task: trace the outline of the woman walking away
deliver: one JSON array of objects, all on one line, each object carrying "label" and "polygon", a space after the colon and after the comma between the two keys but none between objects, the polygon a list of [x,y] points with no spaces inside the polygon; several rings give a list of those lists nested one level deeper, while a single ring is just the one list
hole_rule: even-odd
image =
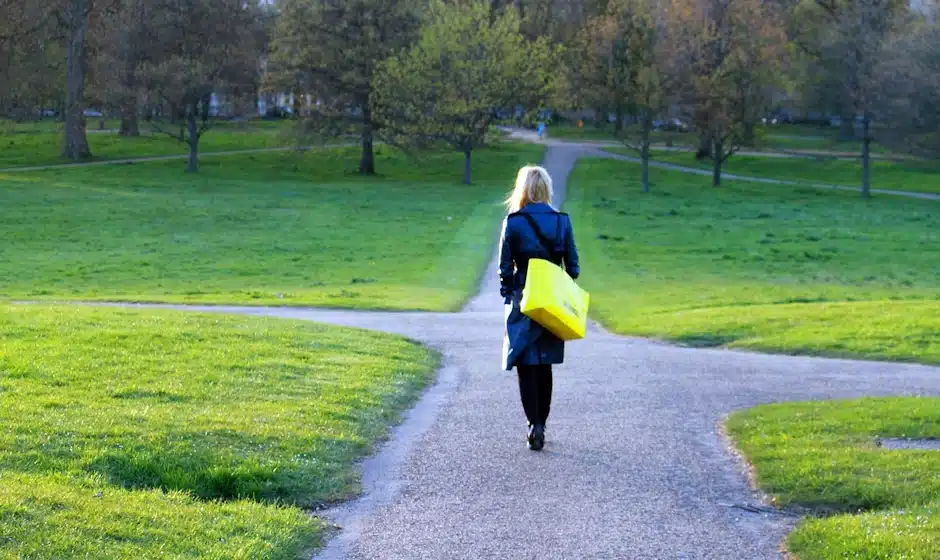
[{"label": "woman walking away", "polygon": [[564,342],[521,312],[521,299],[530,259],[545,259],[563,267],[574,280],[580,275],[579,261],[571,223],[567,214],[561,213],[552,207],[552,180],[545,169],[535,166],[526,166],[519,170],[513,191],[507,203],[509,213],[504,223],[500,248],[499,271],[501,284],[500,294],[504,297],[506,321],[503,358],[504,368],[508,371],[516,367],[522,403],[528,422],[527,442],[529,449],[538,451],[544,447],[544,434],[552,397],[552,365],[562,363],[564,358]]}]

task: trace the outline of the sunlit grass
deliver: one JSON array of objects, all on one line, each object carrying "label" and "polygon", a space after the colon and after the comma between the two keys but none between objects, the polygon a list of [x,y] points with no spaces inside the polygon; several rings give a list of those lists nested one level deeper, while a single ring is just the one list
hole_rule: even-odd
[{"label": "sunlit grass", "polygon": [[[798,159],[739,155],[730,158],[722,168],[726,173],[752,177],[769,178],[820,184],[847,186],[861,189],[862,179],[862,166],[860,160],[832,159]],[[872,188],[876,189],[932,193],[940,193],[940,167],[930,162],[905,161],[901,162],[875,161],[872,165]],[[711,169],[711,162],[696,160],[693,153],[678,153],[656,152],[655,160],[687,166]],[[620,153],[628,153],[622,150],[613,149]]]},{"label": "sunlit grass", "polygon": [[615,331],[677,341],[698,346],[728,346],[782,352],[861,357],[940,363],[940,228],[940,213],[933,202],[888,198],[867,202],[850,193],[736,182],[715,190],[707,178],[655,169],[653,193],[640,193],[638,165],[617,161],[585,160],[576,168],[571,185],[568,209],[573,216],[584,265],[583,283],[592,294],[593,315]]},{"label": "sunlit grass", "polygon": [[940,438],[940,398],[886,398],[851,401],[776,404],[759,407],[732,415],[728,422],[729,431],[745,455],[755,467],[759,484],[778,505],[808,509],[810,514],[824,516],[807,520],[789,537],[788,548],[802,560],[832,560],[846,558],[931,560],[940,557],[940,462],[940,452],[923,450],[889,450],[876,446],[877,438]]},{"label": "sunlit grass", "polygon": [[378,177],[363,177],[355,173],[358,153],[355,149],[318,150],[304,154],[263,154],[206,160],[199,175],[185,174],[180,162],[159,162],[113,167],[58,170],[0,176],[0,238],[4,239],[0,264],[0,298],[114,300],[265,304],[398,309],[455,310],[473,293],[495,243],[503,199],[519,166],[542,158],[541,146],[506,145],[477,153],[475,185],[461,185],[461,155],[437,152],[416,160],[379,147]]},{"label": "sunlit grass", "polygon": [[359,489],[354,465],[416,396],[437,366],[435,357],[421,347],[397,337],[294,321],[159,311],[135,311],[74,306],[0,305],[0,452],[0,557],[60,558],[67,557],[170,557],[295,558],[321,541],[325,525],[296,509],[347,498]]}]

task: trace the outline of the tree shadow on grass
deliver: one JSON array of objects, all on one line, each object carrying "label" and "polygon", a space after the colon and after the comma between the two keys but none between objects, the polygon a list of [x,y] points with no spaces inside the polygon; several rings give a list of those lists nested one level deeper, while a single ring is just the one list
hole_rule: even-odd
[{"label": "tree shadow on grass", "polygon": [[127,453],[106,453],[96,458],[85,468],[89,471],[104,475],[111,484],[130,489],[160,489],[164,491],[185,491],[199,498],[209,500],[229,500],[260,497],[265,487],[271,484],[276,475],[275,470],[258,464],[217,464],[216,457],[209,453],[195,451],[187,456],[165,454],[152,450],[141,450]]},{"label": "tree shadow on grass", "polygon": [[[208,432],[172,434],[167,437],[167,444],[158,446],[138,445],[104,451],[83,466],[85,471],[104,476],[109,483],[128,489],[158,489],[164,491],[182,491],[202,500],[233,500],[246,499],[271,502],[284,502],[308,508],[343,498],[356,489],[356,476],[345,465],[354,456],[361,455],[366,445],[354,439],[317,438],[308,442],[309,450],[294,442],[286,449],[277,438],[263,438],[225,430]],[[328,454],[314,453],[314,449],[331,448]]]}]

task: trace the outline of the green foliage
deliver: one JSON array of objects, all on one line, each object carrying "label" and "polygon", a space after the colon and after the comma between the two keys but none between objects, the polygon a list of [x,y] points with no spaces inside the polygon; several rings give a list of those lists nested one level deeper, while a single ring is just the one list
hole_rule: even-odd
[{"label": "green foliage", "polygon": [[[667,110],[678,90],[676,82],[678,76],[670,72],[667,29],[658,20],[661,16],[647,0],[612,0],[605,12],[589,20],[575,41],[575,46],[569,53],[568,72],[574,76],[569,86],[568,98],[576,106],[601,107],[609,108],[621,119],[627,115],[634,116],[647,125],[647,133],[652,120]],[[630,142],[635,139],[644,140],[641,126],[635,131],[641,134],[632,137],[626,134],[632,129],[618,126],[612,132]]]},{"label": "green foliage", "polygon": [[470,190],[447,178],[460,156],[454,153],[430,154],[421,162],[382,147],[379,158],[388,175],[367,180],[347,172],[355,166],[355,149],[345,149],[213,158],[205,162],[202,177],[185,177],[173,161],[0,176],[0,238],[4,239],[0,271],[0,297],[233,303],[403,309],[456,310],[473,293],[493,246],[503,198],[519,165],[541,159],[541,147],[506,145],[482,151],[479,185]]},{"label": "green foliage", "polygon": [[299,97],[311,94],[317,103],[304,120],[304,130],[317,135],[336,136],[354,132],[360,136],[362,145],[360,173],[369,174],[375,173],[373,139],[381,125],[374,115],[370,99],[376,86],[374,77],[379,64],[391,54],[411,44],[419,29],[421,3],[415,0],[336,0],[324,1],[302,0],[283,0],[277,4],[280,14],[273,34],[272,49],[266,78],[268,90],[292,92]]},{"label": "green foliage", "polygon": [[69,557],[129,558],[152,557],[296,558],[319,542],[326,527],[298,509],[348,497],[358,489],[354,462],[365,455],[429,380],[437,360],[425,349],[400,338],[297,321],[161,311],[137,311],[66,306],[0,305],[0,452],[0,557],[60,558]]},{"label": "green foliage", "polygon": [[[615,118],[612,134],[628,147],[637,151],[643,163],[642,176],[645,193],[649,188],[649,161],[654,119],[667,113],[672,105],[683,81],[670,60],[674,56],[669,47],[669,32],[665,15],[645,0],[611,0],[605,13],[589,20],[579,36],[569,64],[569,74],[573,74],[569,96],[575,104],[586,102],[594,107],[611,108]],[[629,115],[635,119],[637,126],[625,126],[624,119]]]},{"label": "green foliage", "polygon": [[379,0],[352,0],[319,2],[308,0],[282,0],[278,5],[279,16],[273,36],[270,68],[267,77],[269,87],[299,94],[322,90],[326,97],[341,97],[359,107],[368,100],[373,75],[379,63],[394,51],[406,47],[414,36],[420,22],[417,3],[408,1],[386,2]]},{"label": "green foliage", "polygon": [[940,363],[940,343],[935,335],[940,328],[940,245],[937,241],[940,219],[933,202],[888,198],[869,204],[853,193],[736,182],[718,190],[708,187],[707,177],[656,170],[654,195],[641,194],[636,164],[613,161],[586,160],[577,167],[572,179],[569,211],[573,217],[585,267],[584,286],[592,293],[593,314],[614,331],[679,341],[697,346],[720,346],[823,355],[854,356]]},{"label": "green foliage", "polygon": [[529,43],[519,31],[519,20],[514,9],[492,14],[489,2],[475,0],[464,5],[452,5],[436,0],[431,2],[430,15],[417,44],[385,61],[378,70],[372,95],[372,102],[378,121],[393,131],[402,142],[423,145],[446,142],[467,155],[485,143],[488,126],[496,109],[513,107],[520,103],[530,108],[536,108],[548,98],[553,86],[553,65],[557,50],[544,38]]},{"label": "green foliage", "polygon": [[903,558],[930,560],[940,556],[940,477],[940,455],[935,451],[913,450],[889,450],[875,446],[876,438],[940,438],[940,399],[912,397],[765,405],[732,415],[728,422],[728,430],[744,454],[755,467],[759,484],[777,505],[803,507],[820,514],[855,513],[806,520],[789,538],[788,549],[802,560],[833,560],[845,558],[876,559]]},{"label": "green foliage", "polygon": [[[148,21],[149,27],[141,25],[141,32],[146,34],[146,41],[154,43],[138,63],[136,82],[140,83],[147,109],[160,108],[152,121],[152,126],[192,148],[187,170],[194,172],[198,170],[198,148],[201,137],[212,125],[211,95],[215,94],[231,102],[240,101],[242,108],[250,112],[255,105],[251,95],[256,89],[259,50],[257,28],[261,21],[257,2],[232,3],[228,0],[191,0],[175,5],[155,4],[152,13],[140,11],[139,19]],[[186,126],[178,125],[176,119],[186,122]],[[169,122],[161,123],[164,117],[170,117]],[[147,7],[149,1],[138,5]]]},{"label": "green foliage", "polygon": [[680,30],[669,38],[676,46],[673,60],[681,67],[680,72],[688,82],[683,103],[695,129],[705,141],[701,151],[713,161],[713,185],[720,185],[722,163],[741,147],[752,143],[756,124],[771,104],[773,88],[781,85],[781,71],[787,51],[786,35],[771,5],[760,0],[740,0],[711,10],[694,1],[677,0],[686,6],[670,13],[672,28]]}]

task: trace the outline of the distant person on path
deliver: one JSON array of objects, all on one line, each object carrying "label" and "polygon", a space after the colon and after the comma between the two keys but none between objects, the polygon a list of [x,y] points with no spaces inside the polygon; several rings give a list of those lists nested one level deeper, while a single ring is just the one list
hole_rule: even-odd
[{"label": "distant person on path", "polygon": [[547,125],[543,122],[539,122],[537,126],[537,131],[539,139],[542,139],[545,134],[547,130]]},{"label": "distant person on path", "polygon": [[551,178],[543,167],[525,166],[518,172],[514,189],[507,202],[509,214],[504,222],[500,244],[499,271],[501,284],[500,293],[504,299],[506,320],[503,356],[503,365],[506,370],[517,369],[521,399],[528,422],[527,442],[529,449],[538,451],[544,447],[546,421],[549,415],[552,393],[552,365],[562,363],[564,359],[564,342],[521,312],[521,301],[529,260],[535,258],[549,260],[563,267],[574,280],[580,275],[579,259],[570,218],[552,207],[553,191]]}]

